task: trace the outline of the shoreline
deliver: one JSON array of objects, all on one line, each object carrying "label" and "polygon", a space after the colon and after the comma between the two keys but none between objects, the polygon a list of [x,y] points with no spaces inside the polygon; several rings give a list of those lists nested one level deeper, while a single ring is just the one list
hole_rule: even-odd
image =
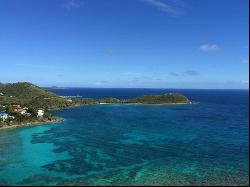
[{"label": "shoreline", "polygon": [[[105,103],[89,104],[82,104],[74,107],[86,106],[93,105],[110,105],[114,104],[129,105],[153,105],[151,106],[156,105],[189,105],[198,104],[198,102],[184,103],[130,103],[119,102],[115,103]],[[75,108],[73,107],[68,107],[71,108]]]},{"label": "shoreline", "polygon": [[89,106],[106,105],[118,104],[129,105],[189,105],[198,104],[198,102],[184,103],[138,103],[140,102],[136,103],[131,103],[127,102],[129,103],[123,102],[118,102],[114,103],[103,103],[87,104],[79,104],[81,103],[74,105],[62,108],[57,108],[47,109],[50,111],[63,110],[68,109],[75,108],[83,106]]},{"label": "shoreline", "polygon": [[107,105],[113,105],[117,104],[124,105],[150,105],[152,106],[157,105],[161,105],[165,106],[164,105],[168,106],[175,105],[190,105],[199,104],[199,102],[195,102],[183,103],[130,103],[122,102],[118,102],[116,103],[103,103],[87,104],[81,104],[79,103],[75,105],[70,106],[63,108],[59,108],[47,109],[50,111],[65,110],[69,109],[74,108],[85,106],[95,106],[102,105],[100,106]]},{"label": "shoreline", "polygon": [[[38,126],[44,125],[52,123],[60,123],[64,121],[64,118],[57,117],[53,117],[52,120],[47,120],[49,119],[42,121],[38,121],[40,120],[29,122],[23,122],[17,125],[6,126],[0,127],[0,132],[6,130],[21,128],[29,127]],[[107,103],[89,104],[75,104],[77,105],[70,106],[63,108],[59,108],[49,109],[50,111],[61,110],[73,108],[84,106],[102,105],[122,104],[126,105],[152,105],[150,106],[157,105],[164,105],[168,106],[173,105],[187,105],[198,104],[196,103],[193,102],[189,103],[167,103],[157,104],[151,103],[153,104],[147,103]]]},{"label": "shoreline", "polygon": [[6,130],[21,128],[29,127],[38,126],[44,125],[52,123],[60,123],[64,121],[64,118],[56,117],[55,116],[52,120],[48,120],[48,119],[45,121],[39,121],[27,122],[23,122],[17,125],[6,126],[0,127],[0,132]]}]

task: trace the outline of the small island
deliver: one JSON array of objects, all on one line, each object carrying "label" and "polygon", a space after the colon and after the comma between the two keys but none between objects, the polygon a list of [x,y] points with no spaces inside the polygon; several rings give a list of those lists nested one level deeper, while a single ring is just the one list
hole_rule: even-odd
[{"label": "small island", "polygon": [[57,109],[62,109],[84,105],[112,104],[191,104],[191,102],[188,98],[181,94],[177,93],[168,93],[160,95],[146,95],[134,98],[129,99],[107,98],[97,99],[89,98],[85,98],[70,96],[59,96],[43,88],[41,88],[31,83],[25,82],[19,82],[21,83],[5,84],[0,84],[0,129],[7,128],[11,128],[41,124],[53,122],[60,122],[64,120],[57,117],[52,116],[50,110]]}]

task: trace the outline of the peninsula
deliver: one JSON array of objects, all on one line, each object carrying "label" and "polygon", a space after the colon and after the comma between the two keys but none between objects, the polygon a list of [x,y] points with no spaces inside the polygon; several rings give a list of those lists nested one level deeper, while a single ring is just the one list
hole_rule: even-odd
[{"label": "peninsula", "polygon": [[74,99],[74,101],[76,101],[82,104],[113,104],[117,103],[132,104],[191,104],[191,103],[188,98],[181,94],[177,93],[164,93],[166,94],[158,95],[144,95],[139,97],[128,99],[108,98],[98,99],[84,98],[78,99]]},{"label": "peninsula", "polygon": [[6,84],[0,84],[0,128],[11,128],[35,124],[41,124],[51,122],[59,122],[63,120],[63,119],[52,116],[50,110],[55,109],[61,109],[78,106],[85,105],[110,104],[120,103],[127,104],[125,103],[132,104],[189,104],[191,103],[188,98],[181,94],[175,93],[168,93],[161,95],[146,95],[134,98],[129,99],[107,98],[98,99],[88,98],[75,97],[59,96],[43,88],[37,86],[31,83],[25,82],[18,82],[20,83]]}]

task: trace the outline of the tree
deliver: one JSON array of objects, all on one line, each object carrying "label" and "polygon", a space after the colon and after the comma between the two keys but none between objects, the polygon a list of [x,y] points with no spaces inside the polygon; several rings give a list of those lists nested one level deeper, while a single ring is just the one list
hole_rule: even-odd
[{"label": "tree", "polygon": [[34,108],[30,108],[27,110],[28,111],[26,112],[31,114],[31,117],[36,117],[37,115],[37,113],[35,109]]}]

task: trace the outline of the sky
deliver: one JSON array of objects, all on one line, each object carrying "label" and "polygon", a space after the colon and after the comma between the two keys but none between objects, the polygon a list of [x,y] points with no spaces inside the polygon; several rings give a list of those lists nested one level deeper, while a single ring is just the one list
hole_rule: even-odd
[{"label": "sky", "polygon": [[118,88],[168,88],[221,89],[249,89],[249,83],[249,0],[243,0],[21,0],[0,0],[0,82],[5,83],[27,81],[42,86],[83,87]]}]

